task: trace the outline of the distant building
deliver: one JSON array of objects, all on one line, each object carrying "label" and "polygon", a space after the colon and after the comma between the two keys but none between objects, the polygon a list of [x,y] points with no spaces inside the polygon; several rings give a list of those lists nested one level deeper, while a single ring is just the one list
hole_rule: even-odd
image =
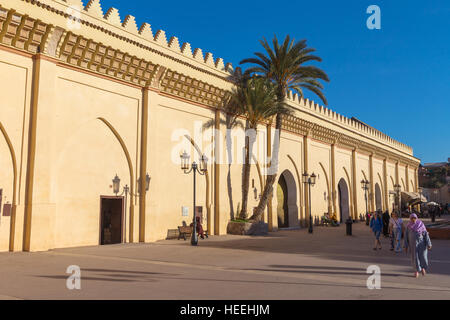
[{"label": "distant building", "polygon": [[447,162],[429,163],[425,164],[419,168],[419,184],[423,189],[423,195],[431,202],[435,202],[443,204],[450,203],[450,157]]}]

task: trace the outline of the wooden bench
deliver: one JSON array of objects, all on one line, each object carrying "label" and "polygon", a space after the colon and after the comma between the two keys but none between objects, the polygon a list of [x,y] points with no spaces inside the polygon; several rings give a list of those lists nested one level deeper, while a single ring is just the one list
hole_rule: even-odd
[{"label": "wooden bench", "polygon": [[179,235],[179,230],[177,229],[169,229],[167,233],[167,237],[166,240],[168,240],[177,239]]},{"label": "wooden bench", "polygon": [[178,227],[179,233],[178,239],[179,241],[182,237],[186,242],[187,236],[190,237],[192,234],[193,228],[189,226],[180,226]]}]

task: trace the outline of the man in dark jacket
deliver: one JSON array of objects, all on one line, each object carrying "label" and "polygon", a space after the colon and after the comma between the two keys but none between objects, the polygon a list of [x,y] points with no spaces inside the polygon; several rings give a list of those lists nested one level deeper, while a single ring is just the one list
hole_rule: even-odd
[{"label": "man in dark jacket", "polygon": [[[385,211],[382,217],[383,223],[383,234],[385,237],[389,237],[389,228],[390,216],[388,211]],[[381,215],[381,212],[380,213]]]},{"label": "man in dark jacket", "polygon": [[436,208],[437,207],[433,206],[430,208],[431,214],[431,218],[433,223],[435,222],[436,216]]}]

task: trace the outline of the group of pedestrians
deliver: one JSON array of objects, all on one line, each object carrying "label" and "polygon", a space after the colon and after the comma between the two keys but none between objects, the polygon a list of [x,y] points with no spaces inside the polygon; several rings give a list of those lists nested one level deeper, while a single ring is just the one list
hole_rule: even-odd
[{"label": "group of pedestrians", "polygon": [[419,273],[425,276],[429,267],[428,258],[428,250],[431,250],[432,246],[430,238],[424,223],[418,218],[417,214],[413,213],[409,215],[409,221],[405,228],[402,217],[395,212],[392,213],[390,217],[388,213],[375,212],[373,216],[371,217],[369,225],[375,236],[375,241],[373,250],[382,250],[382,245],[380,239],[382,233],[386,236],[390,236],[391,240],[391,251],[395,251],[397,253],[401,253],[403,249],[410,254],[415,278],[419,277]]}]

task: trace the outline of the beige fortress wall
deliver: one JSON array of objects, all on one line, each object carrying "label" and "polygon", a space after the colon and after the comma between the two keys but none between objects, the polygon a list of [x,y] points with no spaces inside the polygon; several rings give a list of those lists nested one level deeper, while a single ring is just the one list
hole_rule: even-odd
[{"label": "beige fortress wall", "polygon": [[387,178],[388,202],[388,206],[389,212],[392,212],[395,199],[393,195],[390,195],[390,191],[394,191],[394,186],[396,183],[396,175],[395,164],[389,161],[387,163]]},{"label": "beige fortress wall", "polygon": [[10,151],[5,139],[3,137],[0,140],[0,168],[2,168],[0,171],[0,183],[2,191],[1,207],[0,228],[0,251],[5,251],[9,250],[10,221],[11,218],[3,216],[4,212],[4,203],[12,203],[13,185],[13,181],[14,177],[13,170],[12,159],[11,161]]},{"label": "beige fortress wall", "polygon": [[382,160],[375,157],[373,159],[373,166],[374,174],[373,172],[374,184],[374,189],[372,197],[373,197],[373,202],[375,205],[374,209],[378,209],[376,207],[375,190],[375,186],[377,183],[380,189],[381,197],[381,206],[383,213],[386,209],[385,200],[384,175],[383,166],[383,160]]},{"label": "beige fortress wall", "polygon": [[[245,133],[242,128],[234,128],[231,132],[231,141],[227,147],[227,142],[223,141],[222,153],[225,165],[221,165],[221,177],[220,192],[223,196],[220,200],[221,204],[220,217],[220,234],[226,234],[226,230],[229,219],[233,216],[236,218],[239,214],[242,207],[242,181],[244,152],[245,142],[244,137]],[[251,202],[251,195],[249,191],[248,213],[251,214],[253,206]],[[254,178],[255,171],[252,165],[251,169],[250,184],[253,176],[253,180]],[[226,129],[224,125],[223,130],[223,139],[226,139]],[[256,142],[252,149],[256,151],[258,147]],[[228,161],[231,160],[231,165],[228,167]],[[230,150],[231,152],[231,158],[228,158]],[[231,183],[231,187],[229,187],[228,178]],[[244,126],[245,125],[244,121],[242,121]]]},{"label": "beige fortress wall", "polygon": [[[220,174],[218,188],[219,195],[220,219],[219,224],[220,234],[226,234],[227,224],[232,217],[236,218],[242,207],[242,186],[241,186],[243,170],[243,162],[245,142],[244,138],[245,132],[241,126],[245,126],[245,119],[237,119],[242,124],[233,128],[229,138],[227,138],[226,118],[221,114],[220,135],[220,147],[219,160]],[[264,166],[266,151],[266,130],[265,126],[259,125],[256,140],[253,146],[253,154],[250,177],[249,186],[248,209],[247,211],[250,217],[253,212],[253,208],[258,206],[259,196],[262,192],[261,183],[265,184],[265,166]],[[257,200],[254,196],[253,181],[257,194]],[[258,172],[257,166],[259,164],[260,174]],[[265,217],[267,222],[267,211]]]},{"label": "beige fortress wall", "polygon": [[402,165],[399,165],[399,178],[400,182],[399,183],[401,186],[401,190],[403,191],[407,191],[406,176],[406,167]]},{"label": "beige fortress wall", "polygon": [[[100,226],[100,196],[114,196],[111,186],[112,180],[116,174],[120,177],[122,186],[133,184],[136,191],[136,169],[138,165],[139,127],[141,96],[140,90],[59,67],[52,62],[42,61],[38,111],[38,124],[36,154],[31,241],[33,250],[45,250],[50,248],[99,244]],[[117,132],[125,144],[130,157],[134,178],[132,182],[126,155],[118,139],[110,128],[100,118],[105,119]],[[138,206],[134,216],[134,240],[138,237]],[[129,226],[129,208],[127,208],[127,229]]]},{"label": "beige fortress wall", "polygon": [[[16,220],[14,250],[21,250],[22,246],[23,224],[23,214],[24,188],[26,176],[27,144],[29,108],[31,89],[32,61],[31,57],[19,55],[6,51],[0,50],[0,73],[2,76],[0,79],[0,95],[2,98],[0,105],[0,122],[11,142],[11,146],[14,152],[16,164]],[[0,131],[0,188],[3,189],[3,196],[1,210],[3,216],[3,205],[6,203],[13,203],[14,170],[11,152],[5,136]],[[11,217],[0,216],[0,251],[8,251],[9,247]]]},{"label": "beige fortress wall", "polygon": [[[176,38],[166,39],[163,31],[152,32],[147,24],[138,32],[131,15],[124,20],[113,10],[103,18],[99,7],[86,7],[81,16],[84,24],[68,33],[68,21],[63,15],[68,5],[82,2],[43,0],[52,10],[21,0],[3,0],[0,9],[0,71],[10,76],[0,79],[0,92],[4,98],[0,110],[0,119],[15,151],[17,166],[17,221],[15,231],[15,250],[21,250],[24,224],[25,185],[32,180],[26,176],[34,170],[34,179],[29,191],[33,193],[31,212],[31,251],[53,248],[99,244],[100,231],[100,196],[113,196],[110,186],[116,173],[137,195],[137,180],[141,174],[141,148],[147,157],[147,166],[142,170],[152,177],[145,207],[145,242],[165,239],[168,230],[192,221],[192,175],[184,175],[180,168],[179,153],[184,148],[197,160],[196,151],[184,134],[190,134],[202,152],[210,159],[207,176],[197,176],[197,205],[202,207],[211,234],[225,235],[228,222],[242,205],[242,162],[244,142],[241,128],[233,129],[233,164],[227,166],[226,125],[220,124],[220,154],[223,161],[217,167],[213,162],[216,144],[214,131],[196,132],[204,124],[215,120],[220,98],[233,85],[225,79],[232,75],[232,68],[199,49],[193,51],[189,44],[180,45]],[[418,159],[414,158],[411,148],[377,131],[312,102],[289,94],[288,101],[295,111],[283,128],[279,158],[279,175],[288,172],[289,188],[297,197],[288,197],[290,227],[296,227],[307,218],[305,198],[301,177],[305,170],[318,176],[317,183],[312,189],[311,209],[315,218],[335,211],[339,214],[339,198],[333,204],[333,192],[337,192],[339,180],[344,179],[349,193],[349,208],[352,215],[366,212],[364,194],[360,182],[363,178],[370,179],[373,186],[380,184],[383,202],[396,183],[405,184],[402,189],[413,191]],[[251,166],[248,213],[257,205],[266,169],[263,157],[268,151],[265,139],[258,139],[253,151],[259,161]],[[0,182],[7,200],[12,200],[13,169],[9,148],[4,137],[0,135],[0,164],[5,170],[0,171]],[[139,242],[139,198],[128,199],[126,223],[128,234],[131,202],[134,208],[132,241]],[[37,120],[35,161],[28,159],[28,143],[35,137],[30,125],[30,111],[37,104]],[[0,251],[8,250],[10,218],[0,216]],[[144,97],[148,92],[148,143],[141,146],[142,113],[146,105]],[[275,184],[270,225],[277,229],[277,184]],[[32,95],[33,58],[35,68],[41,72],[34,79],[39,88],[36,95]],[[266,137],[266,124],[260,124],[258,138]],[[182,217],[181,206],[189,206],[189,217]],[[228,170],[232,192],[228,193]],[[393,199],[389,197],[388,206],[391,212]],[[354,164],[352,150],[357,150]],[[370,207],[374,206],[372,190]],[[42,53],[36,54],[38,44]],[[307,149],[307,163],[303,161]],[[387,162],[386,175],[383,161]],[[265,222],[270,218],[266,211]],[[106,42],[110,47],[101,47]]]},{"label": "beige fortress wall", "polygon": [[328,199],[331,195],[329,190],[331,182],[330,168],[331,158],[331,147],[325,144],[312,140],[308,140],[308,148],[309,174],[315,173],[317,177],[315,186],[311,187],[311,210],[313,218],[316,217],[320,217],[329,212],[329,208],[328,207],[329,203]]},{"label": "beige fortress wall", "polygon": [[[200,151],[206,155],[208,159],[212,159],[213,132],[210,130],[202,134],[202,125],[215,118],[214,113],[210,110],[165,97],[150,100],[149,124],[148,169],[152,179],[148,197],[147,208],[148,228],[146,235],[149,241],[164,239],[169,229],[177,229],[184,220],[188,226],[193,220],[193,174],[185,175],[180,166],[180,153],[186,150],[191,157],[190,162],[195,161],[199,163],[199,154],[185,135],[189,136],[195,140]],[[203,215],[206,219],[208,205],[206,192],[207,186],[207,177],[197,174],[196,205],[203,207]],[[209,194],[209,205],[213,208],[212,186],[213,186],[212,164],[209,160],[208,168]],[[182,217],[182,206],[189,207],[189,217]],[[211,221],[213,226],[213,211],[211,211]]]},{"label": "beige fortress wall", "polygon": [[409,167],[408,170],[408,177],[409,191],[411,192],[415,192],[419,191],[417,189],[418,187],[416,186],[415,175],[416,175],[415,170],[414,170]]},{"label": "beige fortress wall", "polygon": [[[370,173],[369,156],[365,154],[361,153],[357,153],[356,174],[356,189],[358,197],[357,202],[358,206],[357,211],[357,217],[359,218],[360,214],[366,214],[366,200],[364,191],[362,188],[361,183],[362,179],[370,181]],[[367,198],[368,205],[370,202],[369,198]],[[369,208],[370,211],[370,205]]]}]

